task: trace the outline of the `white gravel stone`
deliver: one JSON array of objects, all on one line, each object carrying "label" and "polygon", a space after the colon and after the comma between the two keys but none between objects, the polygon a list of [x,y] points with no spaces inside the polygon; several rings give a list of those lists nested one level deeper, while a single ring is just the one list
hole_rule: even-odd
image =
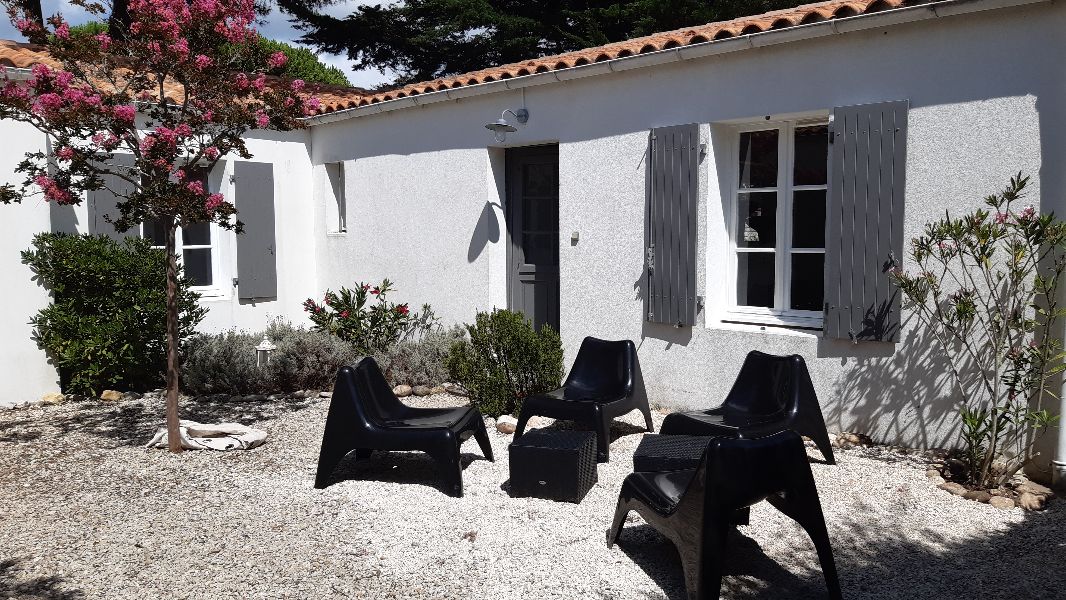
[{"label": "white gravel stone", "polygon": [[[465,497],[455,499],[439,491],[432,461],[417,453],[377,453],[367,462],[340,466],[344,480],[320,491],[312,486],[328,400],[316,398],[257,403],[183,400],[183,417],[204,421],[235,421],[267,430],[273,443],[241,453],[147,452],[140,447],[163,418],[161,399],[113,402],[73,402],[0,413],[0,597],[171,598],[447,598],[586,599],[641,600],[685,597],[680,567],[672,544],[631,514],[619,546],[608,550],[604,541],[622,481],[631,469],[642,418],[636,411],[615,423],[610,463],[599,464],[599,480],[580,505],[508,496],[507,435],[490,435],[496,462],[484,461],[474,439],[463,445]],[[846,598],[1066,597],[1063,570],[1066,518],[1053,499],[1044,513],[1000,509],[947,494],[925,478],[926,460],[876,447],[838,450],[836,467],[811,461]],[[826,597],[814,546],[795,523],[763,502],[752,509],[751,524],[732,536],[722,598],[781,598]],[[419,406],[456,406],[466,399],[440,394],[406,401]]]}]

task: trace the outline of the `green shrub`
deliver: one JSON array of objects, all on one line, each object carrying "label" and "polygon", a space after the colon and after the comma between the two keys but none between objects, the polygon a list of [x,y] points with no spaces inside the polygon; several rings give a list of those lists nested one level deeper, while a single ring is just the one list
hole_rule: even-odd
[{"label": "green shrub", "polygon": [[485,415],[495,417],[508,413],[515,414],[520,410],[522,399],[531,394],[546,392],[559,386],[563,373],[561,340],[557,332],[546,324],[537,332],[521,313],[497,309],[491,313],[478,313],[474,324],[465,326],[471,339],[454,342],[449,352],[448,367],[451,378],[468,390],[472,403]]},{"label": "green shrub", "polygon": [[[198,335],[189,340],[184,349],[182,380],[183,390],[192,395],[225,394],[237,395],[258,394],[332,388],[339,367],[357,362],[359,355],[350,344],[332,335],[294,327],[284,322],[275,322],[269,326],[266,332],[252,333],[232,330],[218,334]],[[272,354],[270,363],[263,368],[258,367],[255,348],[262,340],[265,334],[277,346]]]},{"label": "green shrub", "polygon": [[437,329],[429,331],[420,340],[407,340],[401,341],[386,350],[376,354],[375,358],[388,380],[394,385],[404,384],[433,386],[448,380],[449,376],[447,361],[450,349],[454,342],[465,340],[465,329],[458,325],[446,330]]},{"label": "green shrub", "polygon": [[406,303],[400,304],[387,302],[387,295],[392,290],[390,281],[386,278],[380,285],[374,286],[364,283],[357,284],[355,289],[341,288],[337,293],[327,289],[321,305],[310,298],[304,301],[303,306],[313,324],[313,329],[335,335],[352,344],[362,355],[373,355],[387,350],[399,341],[407,339],[417,339],[437,326],[437,320],[428,304],[423,305],[421,313],[412,313]]},{"label": "green shrub", "polygon": [[[163,383],[166,359],[166,259],[163,250],[151,248],[147,240],[130,238],[120,242],[101,236],[43,233],[34,237],[31,250],[22,251],[22,261],[30,266],[39,282],[52,292],[52,303],[32,318],[35,339],[48,354],[59,371],[61,388],[68,393],[97,394],[105,389],[125,389],[141,391],[158,387]],[[196,304],[199,296],[190,290],[190,281],[179,272],[179,338],[190,336],[207,312]]]},{"label": "green shrub", "polygon": [[332,389],[339,367],[356,364],[361,356],[351,344],[335,336],[292,326],[281,322],[275,322],[267,329],[267,334],[277,347],[274,353],[269,367],[271,383],[276,391],[290,392],[300,390],[315,389],[319,390]]}]

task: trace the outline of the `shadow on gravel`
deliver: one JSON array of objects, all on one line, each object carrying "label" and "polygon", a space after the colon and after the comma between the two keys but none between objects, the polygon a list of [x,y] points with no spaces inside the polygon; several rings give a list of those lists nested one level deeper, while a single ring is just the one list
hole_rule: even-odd
[{"label": "shadow on gravel", "polygon": [[[370,458],[358,462],[354,452],[348,454],[334,470],[330,485],[334,485],[346,481],[374,481],[418,485],[435,488],[445,494],[450,492],[444,485],[436,462],[422,452],[410,451],[374,451]],[[479,460],[487,460],[480,454],[461,452],[460,457],[461,465],[464,470],[472,463]],[[471,437],[470,443],[474,443]]]},{"label": "shadow on gravel", "polygon": [[84,598],[85,594],[81,590],[72,589],[64,584],[64,578],[53,576],[30,578],[20,576],[19,559],[2,559],[0,563],[0,598],[13,598],[31,600],[75,600]]},{"label": "shadow on gravel", "polygon": [[[1061,499],[1043,513],[1027,513],[1023,521],[993,535],[953,541],[928,532],[912,532],[884,529],[856,519],[842,525],[830,523],[830,533],[844,597],[866,600],[965,598],[1066,598],[1066,507]],[[722,599],[821,598],[828,597],[820,567],[809,539],[796,548],[796,564],[789,568],[766,556],[755,541],[743,535],[743,526],[731,536]],[[619,547],[659,585],[670,600],[682,600],[687,597],[678,555],[672,543],[646,524],[624,528]]]},{"label": "shadow on gravel", "polygon": [[[72,406],[62,406],[62,411],[48,412],[37,420],[12,421],[0,424],[0,441],[15,442],[26,442],[73,433],[92,435],[110,441],[112,447],[145,445],[157,429],[164,424],[164,404],[162,400],[141,400],[110,404],[88,400]],[[179,410],[180,418],[206,423],[235,422],[252,426],[258,422],[304,409],[317,403],[319,399],[286,398],[275,400],[228,401],[214,400],[207,398],[182,401]]]},{"label": "shadow on gravel", "polygon": [[[644,427],[616,420],[611,423],[610,434],[611,443],[613,443],[622,437],[629,435],[637,435],[647,433]],[[595,428],[580,422],[561,420],[557,420],[543,429],[552,430],[566,430],[595,431]],[[536,428],[528,427],[526,431],[531,431]]]}]

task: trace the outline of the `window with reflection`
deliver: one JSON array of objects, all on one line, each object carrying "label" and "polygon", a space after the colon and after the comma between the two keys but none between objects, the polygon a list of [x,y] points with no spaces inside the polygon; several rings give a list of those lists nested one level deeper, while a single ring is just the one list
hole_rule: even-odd
[{"label": "window with reflection", "polygon": [[820,318],[823,307],[827,185],[828,179],[828,125],[824,122],[799,121],[768,124],[764,128],[739,128],[737,140],[734,217],[731,234],[735,271],[735,306],[737,311],[766,316],[771,322],[777,317],[805,319],[811,323]]},{"label": "window with reflection", "polygon": [[[175,242],[178,256],[186,275],[195,287],[209,287],[215,284],[213,260],[215,234],[210,223],[199,223],[177,229]],[[166,225],[155,219],[148,219],[142,225],[141,233],[143,237],[151,242],[153,247],[165,248]],[[199,178],[207,190],[208,184],[208,172],[200,170],[195,172],[195,176]]]}]

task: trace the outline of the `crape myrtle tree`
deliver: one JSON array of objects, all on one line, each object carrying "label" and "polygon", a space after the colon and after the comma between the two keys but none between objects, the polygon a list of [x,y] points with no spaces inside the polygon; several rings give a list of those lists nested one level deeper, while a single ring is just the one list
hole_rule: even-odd
[{"label": "crape myrtle tree", "polygon": [[[25,11],[21,2],[7,4],[13,23],[32,42],[41,44],[52,60],[35,66],[29,74],[5,71],[0,86],[0,118],[28,123],[49,136],[51,152],[29,152],[15,171],[25,176],[21,184],[0,186],[0,202],[9,203],[40,196],[52,204],[79,204],[87,191],[107,188],[118,198],[114,227],[121,233],[149,219],[164,225],[167,262],[167,318],[166,417],[170,451],[181,451],[178,423],[179,366],[176,228],[209,221],[240,233],[242,227],[233,204],[221,194],[206,190],[199,175],[227,155],[252,158],[242,135],[253,129],[290,130],[304,126],[301,118],[317,109],[318,100],[303,93],[303,81],[284,82],[266,77],[264,70],[278,67],[285,59],[281,52],[271,55],[256,70],[247,68],[257,40],[254,0],[131,0],[122,8],[129,13],[128,27],[117,36],[113,26],[109,33],[73,33],[61,14],[49,17],[44,28]],[[110,7],[87,0],[72,1],[93,15],[102,15]],[[113,161],[116,153],[133,156],[129,161]]]}]

